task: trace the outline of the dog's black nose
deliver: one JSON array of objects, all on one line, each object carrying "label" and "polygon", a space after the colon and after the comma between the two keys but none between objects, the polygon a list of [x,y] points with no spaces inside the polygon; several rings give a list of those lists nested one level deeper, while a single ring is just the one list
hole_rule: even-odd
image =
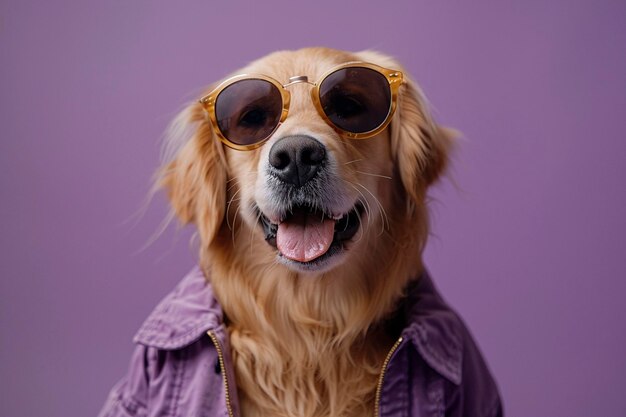
[{"label": "dog's black nose", "polygon": [[275,175],[283,181],[294,185],[298,187],[302,186],[308,181],[312,179],[326,160],[326,153],[324,145],[315,139],[308,136],[290,136],[278,140],[271,148],[269,154],[269,163],[274,169]]}]

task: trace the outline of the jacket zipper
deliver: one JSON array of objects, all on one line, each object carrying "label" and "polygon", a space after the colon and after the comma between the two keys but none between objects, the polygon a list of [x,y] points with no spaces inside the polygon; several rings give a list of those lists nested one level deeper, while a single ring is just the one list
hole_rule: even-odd
[{"label": "jacket zipper", "polygon": [[381,372],[376,389],[375,398],[375,411],[374,415],[377,417],[380,417],[380,402],[383,384],[388,365],[393,355],[403,340],[401,336],[394,344],[391,348],[386,357],[383,363]]},{"label": "jacket zipper", "polygon": [[229,384],[226,371],[224,359],[223,352],[221,345],[216,335],[213,331],[208,331],[207,334],[211,339],[217,351],[220,368],[220,372],[223,378],[223,382],[225,391],[225,399],[227,411],[229,417],[234,417],[231,403],[230,394]]}]

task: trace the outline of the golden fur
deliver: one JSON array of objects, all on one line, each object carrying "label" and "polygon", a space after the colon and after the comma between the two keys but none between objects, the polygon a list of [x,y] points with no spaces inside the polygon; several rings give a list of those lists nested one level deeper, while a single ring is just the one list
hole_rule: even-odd
[{"label": "golden fur", "polygon": [[[237,151],[224,147],[215,137],[201,105],[193,102],[178,117],[169,134],[169,159],[160,172],[158,184],[167,190],[174,212],[182,222],[196,224],[200,239],[200,261],[224,310],[235,364],[236,380],[243,416],[364,416],[373,414],[376,386],[384,358],[397,336],[382,324],[392,311],[407,282],[419,275],[422,268],[421,254],[428,231],[425,190],[440,175],[446,164],[451,135],[432,121],[423,94],[410,80],[401,88],[397,111],[390,126],[374,138],[363,140],[343,139],[319,117],[311,101],[309,85],[290,86],[292,101],[288,118],[273,135],[306,134],[316,137],[338,161],[338,174],[347,186],[348,193],[366,200],[367,208],[359,231],[342,261],[328,271],[317,273],[296,272],[276,261],[276,250],[266,243],[255,213],[248,208],[255,195],[260,158],[266,157],[268,144],[253,151]],[[293,75],[307,75],[314,80],[333,65],[356,60],[370,62],[389,68],[400,69],[399,64],[388,57],[369,51],[353,54],[321,47],[273,53],[236,72],[265,74],[284,82]]]}]

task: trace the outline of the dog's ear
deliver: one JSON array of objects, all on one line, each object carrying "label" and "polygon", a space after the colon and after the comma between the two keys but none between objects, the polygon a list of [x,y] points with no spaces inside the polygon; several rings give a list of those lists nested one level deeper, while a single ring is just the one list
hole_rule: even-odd
[{"label": "dog's ear", "polygon": [[418,205],[422,203],[426,189],[443,173],[447,165],[452,144],[458,133],[452,129],[442,127],[435,124],[430,114],[427,102],[419,88],[411,80],[406,80],[399,93],[397,109],[391,124],[391,140],[392,152],[404,188],[413,203]]},{"label": "dog's ear", "polygon": [[164,164],[157,177],[157,186],[165,189],[174,212],[183,224],[195,223],[203,241],[210,244],[224,219],[227,174],[224,153],[221,144],[214,136],[201,104],[193,103],[181,112],[170,125],[166,136]]}]

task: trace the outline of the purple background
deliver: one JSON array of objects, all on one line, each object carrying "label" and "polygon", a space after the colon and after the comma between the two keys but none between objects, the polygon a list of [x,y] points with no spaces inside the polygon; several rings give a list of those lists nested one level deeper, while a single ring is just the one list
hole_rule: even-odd
[{"label": "purple background", "polygon": [[508,416],[623,416],[626,412],[626,281],[626,186],[626,3],[622,1],[525,1],[521,2],[449,1],[339,2],[221,2],[121,1],[88,2],[3,0],[0,4],[0,308],[0,416],[95,416],[113,383],[124,373],[131,350],[131,336],[155,304],[195,262],[187,241],[191,231],[170,229],[142,251],[167,211],[163,196],[158,196],[139,217],[159,155],[159,139],[167,123],[184,102],[198,97],[199,88],[272,50],[322,45],[351,50],[374,48],[395,55],[424,88],[440,120],[464,132],[451,175],[434,193],[434,228],[425,257],[441,290],[469,323],[500,385]]}]

